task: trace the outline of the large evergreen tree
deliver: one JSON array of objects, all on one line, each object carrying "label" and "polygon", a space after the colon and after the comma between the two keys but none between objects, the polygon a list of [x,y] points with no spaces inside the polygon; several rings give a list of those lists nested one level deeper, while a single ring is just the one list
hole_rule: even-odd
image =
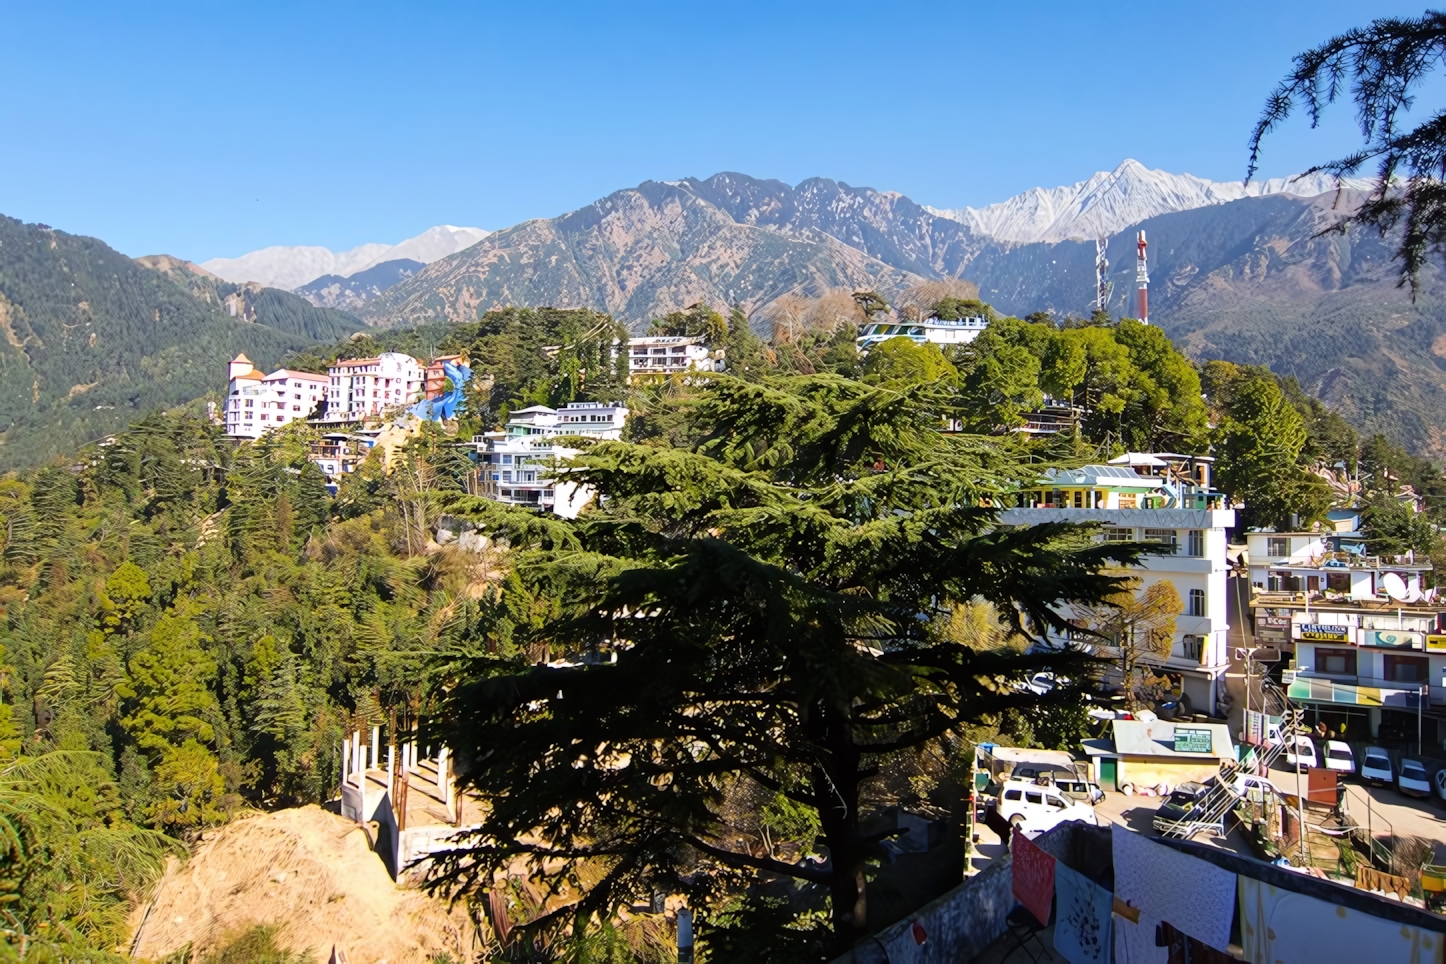
[{"label": "large evergreen tree", "polygon": [[[598,506],[575,522],[541,518],[465,497],[453,506],[514,547],[514,597],[506,647],[493,639],[444,682],[435,727],[457,754],[461,782],[487,805],[484,827],[444,860],[437,885],[466,892],[526,863],[534,876],[577,899],[534,926],[598,919],[657,890],[684,893],[704,907],[766,873],[820,888],[831,904],[830,955],[850,946],[866,926],[865,868],[882,853],[864,821],[880,768],[984,717],[1041,700],[1013,682],[1047,665],[1083,678],[1078,653],[1023,654],[959,645],[945,631],[954,604],[983,598],[1031,634],[1065,627],[1056,606],[1101,600],[1124,586],[1101,568],[1135,558],[1129,546],[1095,543],[1070,526],[1000,527],[991,504],[1035,473],[1003,441],[938,432],[951,395],[935,384],[874,387],[828,375],[753,384],[726,378],[708,388],[694,413],[702,441],[686,451],[607,442],[591,446],[568,473],[598,492]],[[724,802],[745,789],[779,797],[815,818],[828,861],[790,863],[740,847]],[[548,654],[572,654],[586,665],[562,668],[530,663]],[[1078,702],[1078,693],[1061,688],[1047,699]]]}]

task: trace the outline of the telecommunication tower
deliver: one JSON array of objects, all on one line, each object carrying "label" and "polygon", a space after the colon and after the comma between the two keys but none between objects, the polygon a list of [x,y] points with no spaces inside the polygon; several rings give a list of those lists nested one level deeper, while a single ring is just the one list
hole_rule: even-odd
[{"label": "telecommunication tower", "polygon": [[1096,291],[1095,308],[1096,312],[1108,312],[1114,283],[1107,279],[1107,275],[1109,263],[1106,256],[1107,246],[1107,238],[1101,237],[1096,239],[1096,260],[1095,264],[1096,280]]},{"label": "telecommunication tower", "polygon": [[1148,292],[1149,280],[1147,264],[1147,244],[1145,231],[1140,229],[1137,240],[1137,270],[1136,275],[1138,319],[1144,323],[1149,324]]}]

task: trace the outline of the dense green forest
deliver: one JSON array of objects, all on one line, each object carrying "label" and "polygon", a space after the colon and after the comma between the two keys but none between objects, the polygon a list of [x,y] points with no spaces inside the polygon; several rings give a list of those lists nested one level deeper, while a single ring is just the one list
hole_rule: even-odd
[{"label": "dense green forest", "polygon": [[230,317],[215,279],[201,278],[165,256],[133,260],[96,240],[0,216],[0,469],[37,465],[119,429],[151,411],[185,403],[216,389],[224,375],[224,362],[242,351],[264,368],[320,339],[331,341],[361,327],[351,315],[313,307],[295,295],[262,290],[251,319]]}]

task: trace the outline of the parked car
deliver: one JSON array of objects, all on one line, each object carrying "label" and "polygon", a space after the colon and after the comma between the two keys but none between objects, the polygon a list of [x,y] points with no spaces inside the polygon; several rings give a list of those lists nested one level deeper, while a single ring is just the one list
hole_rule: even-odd
[{"label": "parked car", "polygon": [[1051,784],[1061,781],[1077,780],[1078,776],[1073,769],[1057,764],[1030,762],[1023,762],[1015,765],[1010,774],[1009,780],[1037,781],[1044,777],[1046,782]]},{"label": "parked car", "polygon": [[1023,831],[1045,831],[1064,821],[1077,820],[1091,824],[1097,823],[1093,807],[1054,787],[1041,786],[1030,781],[1009,780],[1002,786],[997,810],[1000,817]]},{"label": "parked car", "polygon": [[1406,759],[1401,761],[1400,770],[1397,780],[1397,789],[1404,795],[1421,798],[1429,798],[1431,791],[1431,784],[1424,766],[1419,761]]},{"label": "parked car", "polygon": [[1054,785],[1068,793],[1077,800],[1083,800],[1093,805],[1101,801],[1105,796],[1098,784],[1074,778],[1076,779],[1058,779]]},{"label": "parked car", "polygon": [[1158,809],[1152,824],[1157,833],[1173,832],[1187,838],[1208,830],[1219,836],[1224,836],[1224,814],[1207,817],[1205,807],[1212,788],[1192,781],[1178,786]]},{"label": "parked car", "polygon": [[1318,766],[1316,753],[1314,745],[1309,737],[1302,734],[1297,734],[1286,744],[1285,757],[1287,767],[1292,767],[1299,771]]},{"label": "parked car", "polygon": [[1446,768],[1442,768],[1435,773],[1433,780],[1438,796],[1444,801],[1446,801]]},{"label": "parked car", "polygon": [[1325,768],[1347,774],[1355,772],[1355,763],[1353,753],[1350,747],[1346,742],[1332,740],[1326,742],[1324,748]]},{"label": "parked car", "polygon": [[1229,784],[1237,796],[1258,804],[1268,797],[1278,796],[1281,792],[1271,780],[1266,777],[1243,773],[1237,773]]},{"label": "parked car", "polygon": [[1394,783],[1394,769],[1389,755],[1384,749],[1377,747],[1368,747],[1365,751],[1360,765],[1359,774],[1362,780],[1375,786],[1388,786]]}]

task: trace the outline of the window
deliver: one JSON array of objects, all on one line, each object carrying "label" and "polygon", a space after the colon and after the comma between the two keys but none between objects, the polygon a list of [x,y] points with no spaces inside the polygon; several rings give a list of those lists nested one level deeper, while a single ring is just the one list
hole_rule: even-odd
[{"label": "window", "polygon": [[1429,670],[1429,661],[1427,657],[1401,656],[1387,654],[1384,658],[1384,670],[1385,678],[1390,681],[1410,683],[1418,683],[1427,681]]},{"label": "window", "polygon": [[1188,604],[1187,615],[1202,617],[1206,614],[1206,609],[1205,590],[1193,589],[1188,592]]},{"label": "window", "polygon": [[1133,541],[1133,529],[1120,527],[1105,527],[1102,534],[1103,541],[1110,542],[1126,542]]},{"label": "window", "polygon": [[1205,556],[1205,532],[1202,530],[1189,530],[1187,547],[1188,555],[1192,557],[1201,557]]},{"label": "window", "polygon": [[1186,659],[1198,661],[1201,659],[1203,648],[1203,637],[1196,635],[1186,635],[1182,637],[1182,646],[1183,654]]},{"label": "window", "polygon": [[1028,791],[1026,793],[1026,802],[1030,804],[1042,805],[1043,801],[1043,796],[1042,792]]},{"label": "window", "polygon": [[1267,548],[1266,555],[1272,557],[1281,557],[1290,555],[1288,538],[1271,537],[1267,539]]},{"label": "window", "polygon": [[1061,810],[1065,808],[1064,802],[1058,796],[1052,795],[1048,795],[1046,798],[1046,802],[1049,807],[1053,809],[1057,809]]},{"label": "window", "polygon": [[1315,648],[1314,661],[1315,672],[1319,674],[1353,676],[1357,674],[1357,652],[1349,649],[1339,649]]},{"label": "window", "polygon": [[1177,547],[1177,531],[1172,529],[1154,529],[1146,528],[1143,541],[1160,544],[1160,548],[1156,550],[1157,554],[1173,554]]}]

